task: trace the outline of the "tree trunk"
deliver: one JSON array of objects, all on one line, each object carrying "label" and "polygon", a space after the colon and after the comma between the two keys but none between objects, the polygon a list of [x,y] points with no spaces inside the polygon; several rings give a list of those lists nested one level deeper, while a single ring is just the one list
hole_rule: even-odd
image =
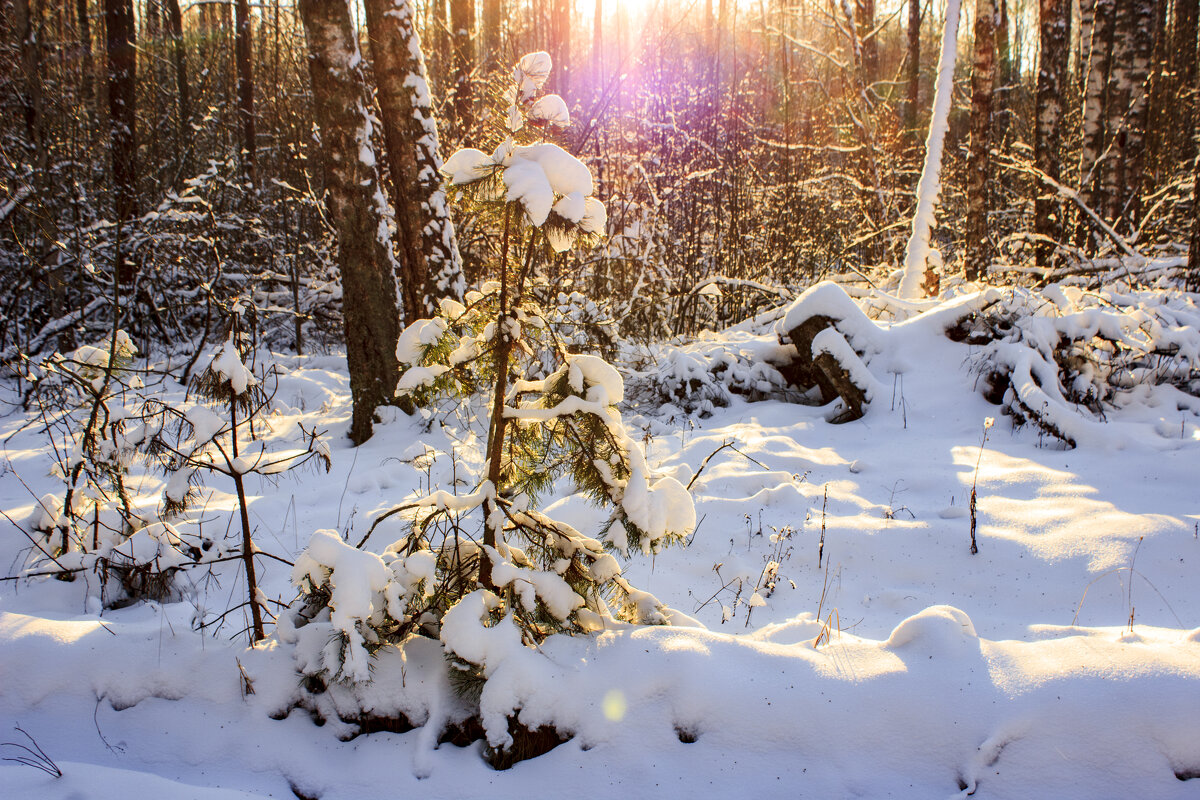
[{"label": "tree trunk", "polygon": [[864,83],[869,89],[878,78],[878,37],[873,34],[876,22],[875,5],[875,0],[856,0],[855,18],[862,54],[862,63]]},{"label": "tree trunk", "polygon": [[474,124],[472,79],[476,64],[474,51],[475,7],[475,0],[450,0],[450,22],[452,34],[453,62],[452,66],[453,76],[450,82],[453,94],[453,106],[457,131],[460,137],[465,137]]},{"label": "tree trunk", "polygon": [[1200,9],[1194,0],[1176,0],[1173,26],[1172,49],[1172,69],[1178,89],[1177,97],[1180,104],[1177,108],[1179,125],[1178,143],[1182,147],[1178,155],[1185,161],[1196,157],[1196,146],[1194,136],[1198,101],[1200,97],[1200,91],[1197,87],[1197,43]]},{"label": "tree trunk", "polygon": [[[1035,166],[1055,181],[1060,179],[1060,134],[1063,102],[1063,89],[1066,77],[1071,6],[1069,0],[1040,0],[1039,19],[1041,49],[1037,84],[1035,146]],[[1049,267],[1055,259],[1055,243],[1061,239],[1061,205],[1056,195],[1048,192],[1039,182],[1035,204],[1035,230],[1043,239],[1038,243],[1037,258],[1039,264]]]},{"label": "tree trunk", "polygon": [[237,76],[237,90],[239,115],[241,134],[242,162],[243,172],[253,185],[255,178],[256,156],[256,133],[255,129],[251,22],[248,0],[236,0],[235,45]]},{"label": "tree trunk", "polygon": [[396,215],[399,251],[397,266],[405,322],[409,323],[434,314],[437,298],[446,296],[461,299],[465,288],[455,234],[450,218],[439,171],[441,167],[437,128],[427,82],[427,72],[414,20],[412,0],[365,0],[366,17],[390,174],[389,192]]},{"label": "tree trunk", "polygon": [[[592,56],[592,81],[597,88],[603,86],[603,0],[594,0],[594,14]],[[710,0],[709,10],[711,13],[711,0]]]},{"label": "tree trunk", "polygon": [[482,60],[485,66],[493,68],[499,65],[502,57],[501,46],[501,31],[503,23],[503,0],[483,0],[482,39],[481,43],[482,53]]},{"label": "tree trunk", "polygon": [[1154,33],[1154,0],[1135,0],[1132,12],[1132,47],[1130,68],[1128,73],[1130,97],[1122,170],[1124,177],[1125,207],[1125,218],[1129,232],[1136,231],[1141,215],[1141,191],[1143,186],[1146,160],[1146,142],[1148,111],[1148,88]]},{"label": "tree trunk", "polygon": [[[137,215],[136,186],[137,182],[136,89],[136,57],[134,20],[132,0],[104,0],[110,128],[110,148],[113,182],[114,214],[119,221],[127,222]],[[133,277],[133,266],[118,252],[118,281],[129,282]]]},{"label": "tree trunk", "polygon": [[372,435],[372,419],[376,408],[393,400],[398,374],[395,348],[399,333],[394,262],[387,233],[386,206],[379,188],[371,142],[371,127],[360,55],[348,3],[325,0],[300,0],[299,7],[308,46],[314,110],[321,136],[321,148],[325,156],[329,207],[338,240],[338,264],[343,288],[342,305],[353,411],[349,437],[357,445]]},{"label": "tree trunk", "polygon": [[190,120],[190,101],[185,49],[183,37],[182,16],[178,0],[165,0],[170,34],[172,41],[172,53],[176,77],[179,127],[181,151],[185,151],[191,137]]},{"label": "tree trunk", "polygon": [[83,100],[89,119],[94,120],[95,111],[94,104],[94,75],[93,56],[90,18],[88,12],[88,0],[76,0],[76,9],[79,27],[79,36],[83,55],[81,67],[82,77],[82,92]]},{"label": "tree trunk", "polygon": [[1008,137],[1009,123],[1009,101],[1014,79],[1009,25],[1008,0],[993,0],[996,8],[995,23],[996,75],[994,83],[997,90],[993,97],[993,142],[998,147],[1004,147]]},{"label": "tree trunk", "polygon": [[1193,174],[1194,178],[1192,208],[1192,228],[1189,251],[1187,279],[1187,289],[1192,292],[1200,292],[1200,159],[1196,159]]},{"label": "tree trunk", "polygon": [[570,90],[571,67],[570,45],[572,0],[551,0],[550,49],[553,67],[549,84],[552,90],[566,98]]},{"label": "tree trunk", "polygon": [[430,34],[430,51],[428,57],[431,63],[430,73],[434,81],[434,87],[440,96],[444,86],[448,83],[452,86],[454,81],[447,81],[447,75],[450,65],[446,57],[450,52],[450,43],[448,33],[447,0],[431,0],[431,13],[427,20],[427,30]]},{"label": "tree trunk", "polygon": [[1111,59],[1107,87],[1106,111],[1107,123],[1107,155],[1101,168],[1101,184],[1105,215],[1116,228],[1125,211],[1128,198],[1125,169],[1126,165],[1125,149],[1128,131],[1128,116],[1132,95],[1132,68],[1134,45],[1135,0],[1115,0],[1113,22]]},{"label": "tree trunk", "polygon": [[13,7],[15,14],[15,21],[20,42],[21,66],[24,82],[22,95],[19,99],[23,114],[27,140],[32,150],[33,159],[44,168],[46,151],[44,136],[45,114],[41,62],[41,30],[29,0],[15,0]]},{"label": "tree trunk", "polygon": [[[1081,127],[1082,138],[1079,171],[1079,184],[1080,200],[1087,206],[1096,210],[1096,199],[1099,186],[1099,159],[1104,150],[1108,72],[1111,55],[1114,0],[1092,0],[1092,20],[1090,41],[1086,49],[1088,56]],[[1085,246],[1089,225],[1081,218],[1075,236],[1076,246]]]},{"label": "tree trunk", "polygon": [[920,7],[920,0],[909,0],[909,11],[907,29],[907,98],[905,110],[905,127],[913,133],[914,137],[918,136],[916,131],[919,94],[920,50],[920,22],[921,18]]},{"label": "tree trunk", "polygon": [[989,151],[991,143],[993,96],[996,63],[995,8],[993,0],[977,0],[976,9],[974,52],[972,75],[971,137],[968,168],[965,275],[968,280],[977,281],[984,277],[991,259],[988,219],[990,204],[988,180],[990,169]]}]

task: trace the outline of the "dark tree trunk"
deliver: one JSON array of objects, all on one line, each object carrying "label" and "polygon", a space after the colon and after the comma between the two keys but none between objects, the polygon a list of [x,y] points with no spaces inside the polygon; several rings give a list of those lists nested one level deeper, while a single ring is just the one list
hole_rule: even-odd
[{"label": "dark tree trunk", "polygon": [[392,400],[399,374],[394,350],[399,334],[394,265],[385,217],[386,209],[378,183],[371,146],[371,128],[361,61],[348,3],[323,0],[300,0],[299,8],[307,39],[314,111],[321,134],[321,147],[325,158],[329,207],[338,240],[338,263],[343,289],[342,306],[353,409],[350,437],[357,445],[371,437],[374,409]]},{"label": "dark tree trunk", "polygon": [[920,0],[909,0],[909,11],[907,27],[907,97],[905,109],[905,127],[919,138],[919,133],[916,129],[919,93],[920,55],[920,22],[921,18],[920,7]]},{"label": "dark tree trunk", "polygon": [[[119,221],[127,222],[137,215],[136,186],[137,182],[136,89],[136,60],[134,19],[132,0],[104,0],[105,23],[107,46],[108,99],[110,119],[110,147],[113,182],[114,214]],[[133,278],[132,266],[120,255],[120,281],[127,282]]]},{"label": "dark tree trunk", "polygon": [[186,145],[190,138],[190,99],[185,49],[183,37],[182,16],[178,0],[165,0],[168,25],[172,42],[172,52],[177,88],[178,115],[181,149],[186,149]]},{"label": "dark tree trunk", "polygon": [[1115,0],[1114,7],[1111,58],[1109,69],[1106,104],[1107,128],[1106,134],[1107,154],[1101,166],[1101,183],[1105,214],[1114,226],[1118,224],[1125,211],[1128,198],[1126,183],[1126,163],[1125,150],[1128,131],[1128,113],[1132,97],[1131,74],[1134,46],[1135,0]]},{"label": "dark tree trunk", "polygon": [[1171,115],[1179,122],[1177,140],[1181,149],[1178,155],[1186,161],[1196,157],[1195,127],[1200,91],[1197,87],[1197,53],[1198,21],[1200,17],[1200,4],[1192,0],[1176,0],[1173,27],[1171,64],[1175,79],[1174,85],[1178,87],[1177,99],[1180,104],[1177,108],[1177,115]]},{"label": "dark tree trunk", "polygon": [[41,33],[39,24],[29,0],[14,0],[17,33],[20,39],[21,69],[24,81],[23,91],[20,100],[28,142],[32,149],[34,161],[45,161],[45,146],[44,135],[45,114],[41,62]]},{"label": "dark tree trunk", "polygon": [[965,275],[968,280],[979,281],[985,276],[992,256],[988,222],[990,207],[988,179],[990,168],[989,152],[991,141],[996,58],[995,11],[993,0],[977,0],[974,36],[974,59],[972,73],[971,139],[968,168],[967,201],[968,205],[965,235]]},{"label": "dark tree trunk", "polygon": [[[1035,142],[1035,166],[1055,181],[1060,178],[1060,148],[1063,93],[1067,70],[1071,5],[1069,0],[1040,0],[1039,19],[1041,49],[1037,84]],[[1048,267],[1053,262],[1055,250],[1054,243],[1060,241],[1062,228],[1061,205],[1057,196],[1039,183],[1035,205],[1035,231],[1043,238],[1038,244],[1038,263]]]},{"label": "dark tree trunk", "polygon": [[244,173],[251,182],[255,182],[256,152],[256,131],[255,127],[251,20],[248,0],[236,0],[235,45],[237,80],[238,112],[241,132],[242,164]]},{"label": "dark tree trunk", "polygon": [[878,78],[878,37],[873,34],[876,22],[875,5],[875,0],[856,0],[855,17],[861,49],[864,84],[869,88]]},{"label": "dark tree trunk", "polygon": [[1187,281],[1188,290],[1194,292],[1200,292],[1200,159],[1196,159],[1193,171],[1194,181],[1192,207],[1192,228],[1189,251]]},{"label": "dark tree trunk", "polygon": [[431,65],[430,73],[434,81],[434,88],[440,93],[444,85],[453,85],[453,80],[447,81],[447,74],[450,68],[452,59],[448,58],[451,48],[448,32],[449,28],[447,13],[447,0],[432,0],[429,4],[431,9],[427,20],[427,30],[430,47],[427,56]]},{"label": "dark tree trunk", "polygon": [[88,0],[76,0],[76,10],[79,27],[79,33],[83,56],[81,64],[83,99],[89,118],[94,118],[95,111],[94,104],[94,73],[91,26],[88,10]]},{"label": "dark tree trunk", "polygon": [[1014,81],[1012,57],[1012,47],[1010,39],[1008,7],[1008,0],[995,0],[996,13],[995,21],[996,75],[995,83],[997,91],[993,97],[993,141],[997,147],[1004,147],[1008,138],[1009,122],[1009,97]]},{"label": "dark tree trunk", "polygon": [[427,84],[427,72],[414,22],[412,0],[365,0],[366,17],[390,174],[389,193],[396,213],[399,253],[397,265],[405,321],[409,323],[432,314],[438,297],[462,298],[464,286],[456,239],[439,173],[441,165],[437,128]]}]

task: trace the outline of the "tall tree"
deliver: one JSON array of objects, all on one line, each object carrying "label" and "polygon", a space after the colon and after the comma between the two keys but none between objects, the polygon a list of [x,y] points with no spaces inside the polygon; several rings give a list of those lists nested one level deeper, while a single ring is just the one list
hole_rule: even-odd
[{"label": "tall tree", "polygon": [[921,1],[917,0],[909,0],[908,8],[906,65],[907,69],[907,94],[905,110],[905,127],[916,134],[916,125],[919,94]]},{"label": "tall tree", "polygon": [[251,20],[248,0],[236,0],[235,9],[235,52],[236,56],[238,108],[241,134],[242,161],[244,174],[253,182],[255,178],[256,156],[256,130],[254,110],[254,97]]},{"label": "tall tree", "polygon": [[986,273],[991,257],[988,219],[990,204],[988,179],[990,171],[990,155],[993,114],[993,94],[996,68],[995,5],[993,0],[977,0],[974,34],[974,58],[972,72],[971,138],[968,164],[967,193],[968,206],[965,230],[965,274],[968,280],[981,280]]},{"label": "tall tree", "polygon": [[503,0],[483,0],[482,38],[481,45],[483,63],[490,68],[496,67],[500,62],[502,56],[501,49],[501,32],[503,25]]},{"label": "tall tree", "polygon": [[32,148],[35,160],[45,160],[45,108],[42,79],[41,54],[43,45],[41,41],[42,33],[37,13],[31,6],[30,0],[15,0],[14,5],[16,29],[20,39],[21,69],[24,80],[20,99],[26,131],[26,138]]},{"label": "tall tree", "polygon": [[399,375],[395,349],[400,330],[395,283],[395,266],[387,233],[386,206],[379,188],[372,149],[371,124],[359,49],[347,2],[324,0],[300,0],[299,7],[310,56],[308,61],[315,113],[325,157],[329,206],[338,242],[337,260],[342,282],[342,307],[353,410],[349,438],[358,445],[372,435],[372,419],[376,408],[392,400]]},{"label": "tall tree", "polygon": [[996,92],[993,98],[993,141],[997,147],[1003,147],[1008,137],[1010,119],[1009,100],[1015,80],[1010,35],[1008,0],[993,0],[996,8],[995,23],[996,75]]},{"label": "tall tree", "polygon": [[[1063,93],[1067,73],[1071,4],[1068,0],[1039,0],[1040,50],[1036,102],[1035,151],[1035,166],[1048,177],[1057,181],[1060,177],[1060,148]],[[1053,243],[1060,239],[1062,229],[1061,206],[1055,193],[1048,187],[1038,184],[1035,206],[1035,229],[1041,238],[1038,247],[1038,263],[1048,266],[1054,258],[1055,248]]]},{"label": "tall tree", "polygon": [[1155,5],[1154,0],[1134,0],[1131,16],[1131,60],[1128,74],[1130,98],[1122,168],[1125,197],[1124,207],[1127,226],[1130,231],[1136,230],[1141,216],[1141,196],[1145,178],[1147,125],[1149,105],[1150,60],[1153,52]]},{"label": "tall tree", "polygon": [[[114,211],[118,220],[127,221],[137,214],[136,186],[137,182],[136,89],[136,58],[134,16],[132,0],[104,0],[104,9],[107,49],[107,73],[110,125],[110,150],[113,180]],[[126,268],[125,280],[132,277]]]},{"label": "tall tree", "polygon": [[88,11],[88,0],[76,0],[76,14],[79,27],[79,36],[82,53],[82,62],[81,66],[83,89],[83,99],[87,113],[91,119],[95,113],[94,102],[94,75],[91,24]]},{"label": "tall tree", "polygon": [[1125,149],[1131,94],[1131,72],[1134,44],[1135,0],[1115,0],[1112,28],[1112,44],[1106,92],[1106,152],[1101,167],[1101,184],[1105,215],[1115,224],[1124,214],[1128,196],[1125,171],[1126,164]]},{"label": "tall tree", "polygon": [[571,22],[572,0],[551,0],[551,9],[549,49],[554,67],[550,84],[557,93],[566,97],[570,92],[571,62]]},{"label": "tall tree", "polygon": [[178,0],[165,0],[168,26],[172,42],[172,54],[175,71],[177,87],[178,119],[179,124],[181,149],[186,149],[186,144],[190,138],[190,99],[185,48],[183,34],[182,16]]},{"label": "tall tree", "polygon": [[461,137],[473,126],[473,96],[472,81],[476,63],[474,48],[475,17],[476,13],[475,0],[450,0],[451,45],[453,50],[452,69],[453,76],[449,83],[453,93],[453,106],[456,126]]},{"label": "tall tree", "polygon": [[1200,24],[1200,4],[1187,0],[1176,0],[1174,10],[1171,65],[1178,91],[1177,98],[1181,105],[1177,110],[1180,122],[1178,142],[1183,160],[1196,157],[1196,148],[1194,134],[1200,92],[1197,88],[1197,41]]},{"label": "tall tree", "polygon": [[876,21],[875,0],[856,0],[855,19],[860,43],[864,83],[869,87],[878,79],[879,52],[878,45],[878,38],[874,32]]},{"label": "tall tree", "polygon": [[414,20],[412,0],[365,0],[365,11],[390,174],[389,193],[396,215],[399,251],[397,266],[405,322],[433,315],[436,298],[447,296],[461,299],[464,289],[462,271],[455,235],[439,173],[441,165],[437,127],[431,103],[426,66]]},{"label": "tall tree", "polygon": [[[1082,202],[1090,208],[1096,208],[1099,185],[1099,159],[1104,150],[1108,71],[1112,47],[1112,26],[1115,7],[1114,0],[1085,0],[1090,6],[1090,35],[1086,44],[1086,84],[1083,95],[1079,173],[1079,191]],[[1081,247],[1086,243],[1088,224],[1081,218],[1076,229],[1075,243]]]}]

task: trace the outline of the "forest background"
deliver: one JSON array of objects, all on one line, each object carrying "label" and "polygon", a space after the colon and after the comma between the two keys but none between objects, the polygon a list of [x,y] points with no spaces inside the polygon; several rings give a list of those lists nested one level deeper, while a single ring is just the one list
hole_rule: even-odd
[{"label": "forest background", "polygon": [[[224,311],[236,297],[251,298],[259,312],[255,337],[271,347],[298,352],[337,344],[343,327],[331,147],[336,136],[367,138],[370,177],[386,187],[405,323],[418,316],[413,257],[404,253],[404,157],[388,146],[388,98],[409,73],[389,64],[370,22],[392,4],[376,0],[351,3],[145,0],[5,0],[0,6],[0,275],[0,354],[4,361],[77,346],[122,326],[142,349],[198,354],[219,332]],[[422,45],[440,146],[445,153],[486,137],[492,89],[521,53],[545,48],[556,63],[548,88],[566,98],[573,119],[560,141],[591,167],[608,208],[609,236],[603,248],[559,254],[545,268],[547,284],[592,298],[623,337],[648,339],[722,328],[832,275],[888,286],[908,239],[947,4],[944,0],[761,0],[594,0],[421,0],[408,4]],[[1193,0],[980,0],[964,5],[935,240],[943,259],[930,268],[925,291],[962,277],[997,282],[1093,281],[1132,254],[1182,277],[1196,227],[1197,5]],[[363,114],[322,119],[309,64],[321,46],[310,35],[317,10],[342,18],[364,57],[353,65],[367,125],[350,131]],[[485,223],[455,219],[466,284],[474,282],[495,243]],[[1194,242],[1189,275],[1200,276]]]}]

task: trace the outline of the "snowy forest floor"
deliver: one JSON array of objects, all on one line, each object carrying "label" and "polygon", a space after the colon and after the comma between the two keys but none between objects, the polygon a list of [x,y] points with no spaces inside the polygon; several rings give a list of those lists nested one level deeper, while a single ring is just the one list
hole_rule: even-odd
[{"label": "snowy forest floor", "polygon": [[[61,779],[9,761],[0,766],[0,795],[10,798],[434,797],[438,798],[723,796],[846,797],[1200,797],[1200,438],[1196,407],[1155,391],[1119,410],[1075,449],[1000,415],[981,395],[974,346],[941,337],[913,337],[903,370],[858,422],[831,426],[827,409],[772,400],[749,403],[738,397],[706,418],[656,407],[628,408],[625,423],[645,443],[652,467],[691,485],[700,524],[687,545],[628,562],[629,581],[703,623],[708,629],[655,627],[552,640],[522,668],[504,676],[527,727],[551,723],[573,738],[550,752],[498,773],[480,758],[482,743],[437,745],[436,725],[339,741],[339,723],[318,727],[300,710],[278,721],[299,683],[289,647],[274,640],[250,651],[237,613],[215,632],[192,629],[197,614],[211,620],[244,594],[236,564],[225,565],[179,603],[139,603],[98,615],[87,607],[87,581],[11,581],[0,586],[0,741],[24,743],[18,723],[63,770]],[[259,548],[292,560],[316,528],[336,528],[356,543],[378,513],[429,487],[469,491],[481,462],[479,436],[451,410],[423,419],[388,410],[373,439],[355,450],[344,438],[351,408],[343,358],[276,356],[283,369],[270,421],[273,438],[293,439],[297,422],[329,431],[334,469],[251,479],[251,513]],[[45,442],[30,414],[12,411],[0,421],[5,450],[0,506],[15,521],[29,517],[36,497],[55,488]],[[379,663],[375,686],[423,687],[424,717],[437,721],[448,690],[439,655],[417,646],[403,663]],[[559,491],[542,506],[584,532],[594,532],[604,519],[585,500]],[[210,531],[225,531],[236,503],[231,488],[213,479],[200,519]],[[287,604],[295,595],[287,566],[264,560],[261,583],[268,597]],[[0,558],[15,575],[29,542],[12,526],[0,538]],[[137,498],[151,511],[161,496],[162,479],[145,473]],[[979,554],[969,553],[969,498],[977,479]],[[746,335],[728,331],[704,344],[737,351]],[[760,584],[770,562],[779,564],[773,592]],[[391,540],[377,530],[369,547],[381,551]],[[985,418],[998,418],[981,452]]]}]

